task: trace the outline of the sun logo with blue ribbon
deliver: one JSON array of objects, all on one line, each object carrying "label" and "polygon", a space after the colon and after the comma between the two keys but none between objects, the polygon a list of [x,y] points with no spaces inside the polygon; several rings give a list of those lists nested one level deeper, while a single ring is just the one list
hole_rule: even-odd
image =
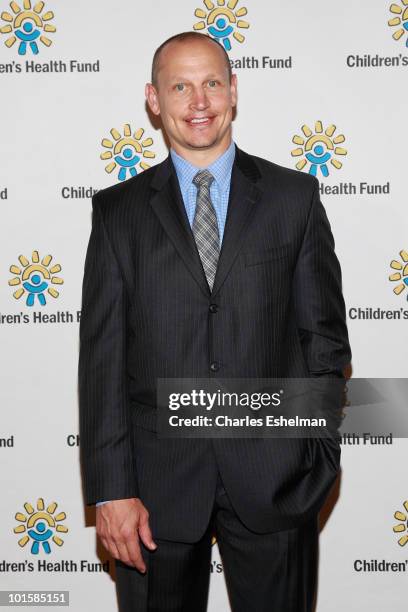
[{"label": "sun logo with blue ribbon", "polygon": [[31,553],[37,555],[41,550],[47,554],[51,554],[51,542],[61,547],[65,541],[58,534],[68,533],[68,528],[61,522],[67,518],[65,512],[59,512],[55,515],[58,505],[55,501],[45,507],[44,498],[39,498],[35,508],[28,501],[24,505],[25,513],[19,511],[14,515],[19,524],[13,530],[16,535],[24,534],[18,541],[19,546],[23,548],[31,541]]},{"label": "sun logo with blue ribbon", "polygon": [[345,142],[345,136],[342,134],[335,136],[336,129],[336,125],[330,125],[325,131],[321,121],[316,121],[314,131],[304,124],[301,128],[303,135],[295,135],[291,141],[299,147],[291,151],[292,157],[302,157],[296,164],[296,169],[301,170],[308,169],[309,174],[317,177],[319,169],[323,177],[329,176],[329,164],[337,170],[341,169],[343,164],[336,156],[343,156],[347,155],[347,150],[339,145]]},{"label": "sun logo with blue ribbon", "polygon": [[132,177],[137,175],[139,170],[144,170],[150,168],[150,165],[143,160],[146,159],[154,159],[157,155],[149,149],[153,143],[153,139],[149,137],[144,139],[144,129],[140,128],[132,134],[131,128],[130,124],[124,124],[123,135],[113,127],[110,131],[113,140],[105,137],[102,141],[102,145],[106,150],[99,156],[103,160],[112,160],[105,167],[106,173],[111,173],[118,167],[118,179],[123,182],[128,176]]},{"label": "sun logo with blue ribbon", "polygon": [[202,0],[207,10],[207,11],[200,8],[196,9],[194,15],[201,20],[192,25],[194,30],[207,30],[208,34],[222,44],[227,51],[231,51],[231,37],[240,43],[244,43],[245,37],[238,29],[245,29],[249,28],[249,23],[241,18],[247,15],[247,10],[244,6],[236,10],[239,0],[230,0],[227,2],[224,0],[219,0],[215,3],[210,0]]},{"label": "sun logo with blue ribbon", "polygon": [[398,543],[401,547],[406,545],[408,542],[408,499],[403,504],[405,512],[397,511],[394,514],[394,518],[400,522],[393,526],[393,532],[399,534],[404,534],[398,539]]},{"label": "sun logo with blue ribbon", "polygon": [[46,306],[46,294],[54,298],[58,298],[59,292],[52,285],[62,285],[64,281],[60,276],[54,276],[62,270],[60,264],[52,264],[52,255],[45,255],[40,261],[40,256],[38,251],[33,251],[31,259],[31,263],[23,254],[18,257],[19,265],[14,265],[10,266],[10,270],[15,276],[8,281],[9,286],[18,288],[13,292],[13,297],[18,300],[26,295],[26,305],[32,307],[37,303],[42,306]]},{"label": "sun logo with blue ribbon", "polygon": [[393,28],[395,28],[393,35],[394,40],[398,41],[405,36],[406,38],[405,43],[408,48],[408,0],[401,0],[400,4],[393,3],[390,7],[390,12],[395,15],[395,16],[388,21],[388,25]]},{"label": "sun logo with blue ribbon", "polygon": [[16,1],[9,2],[12,13],[5,11],[1,12],[1,18],[5,24],[0,29],[1,34],[9,35],[4,44],[10,49],[18,41],[18,55],[25,56],[29,49],[36,56],[39,52],[38,42],[49,48],[53,41],[47,35],[56,32],[56,27],[51,22],[55,14],[51,11],[44,12],[45,2],[36,2],[33,7],[30,0],[24,0],[22,8]]},{"label": "sun logo with blue ribbon", "polygon": [[[389,277],[389,281],[397,283],[393,290],[395,295],[400,295],[404,290],[408,288],[408,252],[402,249],[399,253],[401,259],[400,261],[395,259],[391,261],[390,266],[394,271]],[[408,294],[407,299],[408,301]]]}]

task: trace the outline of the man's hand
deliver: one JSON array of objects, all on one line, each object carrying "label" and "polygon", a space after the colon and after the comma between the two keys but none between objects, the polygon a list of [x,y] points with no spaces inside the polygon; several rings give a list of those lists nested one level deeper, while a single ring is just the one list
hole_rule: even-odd
[{"label": "man's hand", "polygon": [[148,520],[149,515],[147,510],[139,498],[128,498],[130,499],[112,500],[96,508],[96,530],[104,546],[111,554],[115,558],[128,565],[136,567],[142,573],[146,573],[146,567],[141,553],[139,537],[150,550],[154,550],[158,547],[153,540]]}]

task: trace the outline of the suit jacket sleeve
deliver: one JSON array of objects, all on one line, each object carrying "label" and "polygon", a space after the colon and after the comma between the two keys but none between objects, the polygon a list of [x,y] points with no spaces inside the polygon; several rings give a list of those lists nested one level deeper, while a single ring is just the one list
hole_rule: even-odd
[{"label": "suit jacket sleeve", "polygon": [[334,250],[334,241],[327,216],[319,197],[319,187],[316,179],[310,210],[303,241],[299,254],[295,272],[293,290],[297,325],[303,352],[310,376],[331,376],[342,377],[344,368],[350,363],[351,357],[346,322],[345,307],[342,291],[340,266]]},{"label": "suit jacket sleeve", "polygon": [[86,504],[91,504],[98,501],[137,497],[138,493],[133,463],[132,440],[126,379],[126,341],[127,295],[118,262],[108,236],[99,204],[99,198],[97,194],[93,199],[93,210],[92,229],[86,257],[84,274],[80,331],[79,380],[79,423],[81,460]]}]

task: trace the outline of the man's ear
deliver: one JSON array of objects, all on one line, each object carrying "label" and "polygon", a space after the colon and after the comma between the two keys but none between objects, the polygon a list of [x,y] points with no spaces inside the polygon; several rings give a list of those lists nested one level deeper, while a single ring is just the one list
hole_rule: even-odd
[{"label": "man's ear", "polygon": [[234,73],[231,77],[231,82],[230,86],[231,92],[232,106],[235,107],[237,103],[237,77]]},{"label": "man's ear", "polygon": [[157,91],[153,84],[147,83],[145,87],[145,93],[146,99],[150,109],[154,115],[160,115],[160,108]]}]

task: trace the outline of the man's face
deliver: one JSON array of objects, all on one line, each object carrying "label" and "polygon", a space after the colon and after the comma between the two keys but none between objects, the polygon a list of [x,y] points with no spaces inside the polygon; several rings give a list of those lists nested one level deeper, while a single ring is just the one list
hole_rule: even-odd
[{"label": "man's face", "polygon": [[178,153],[182,155],[192,151],[221,150],[228,147],[231,139],[231,125],[233,108],[236,104],[236,76],[229,82],[228,71],[222,51],[212,41],[188,41],[174,42],[165,47],[160,56],[156,88],[149,83],[146,87],[146,97],[153,113],[160,116],[171,145]]}]

